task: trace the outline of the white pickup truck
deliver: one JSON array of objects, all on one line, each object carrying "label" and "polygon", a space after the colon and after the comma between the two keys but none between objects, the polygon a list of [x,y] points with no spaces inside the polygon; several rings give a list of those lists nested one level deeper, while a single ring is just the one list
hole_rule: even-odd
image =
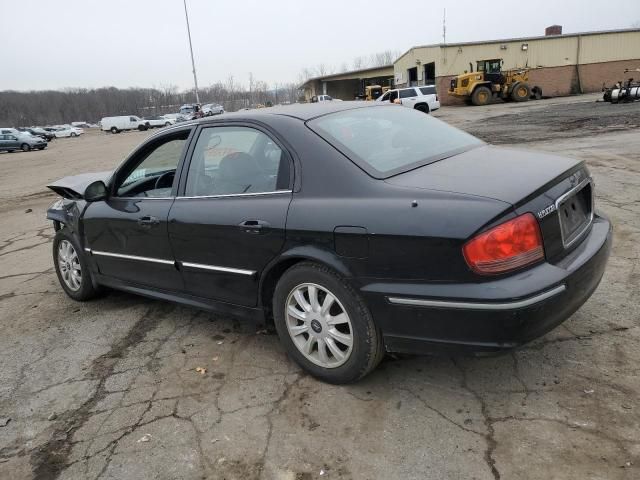
[{"label": "white pickup truck", "polygon": [[439,102],[435,86],[431,85],[425,86],[411,87],[389,90],[375,101],[398,103],[408,107],[416,109],[425,113],[429,113],[440,108],[440,102]]},{"label": "white pickup truck", "polygon": [[150,125],[145,121],[136,116],[126,116],[105,117],[100,121],[102,131],[109,131],[114,134],[127,130],[134,130],[136,129],[142,131],[148,129]]}]

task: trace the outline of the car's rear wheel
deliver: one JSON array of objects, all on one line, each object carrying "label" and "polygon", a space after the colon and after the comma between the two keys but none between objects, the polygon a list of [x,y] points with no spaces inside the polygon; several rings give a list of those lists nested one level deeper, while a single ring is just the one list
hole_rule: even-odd
[{"label": "car's rear wheel", "polygon": [[53,244],[53,256],[55,269],[60,283],[66,294],[73,299],[79,301],[89,300],[97,295],[98,291],[93,285],[87,262],[81,249],[73,237],[65,227],[56,233]]},{"label": "car's rear wheel", "polygon": [[415,109],[427,114],[429,114],[429,106],[425,104],[420,104],[415,106]]},{"label": "car's rear wheel", "polygon": [[31,148],[28,144],[24,143],[21,145],[21,149],[25,152],[27,152],[31,150]]},{"label": "car's rear wheel", "polygon": [[71,132],[70,137],[77,137],[77,134],[75,132]]},{"label": "car's rear wheel", "polygon": [[169,122],[165,122],[164,126],[167,127],[171,125],[171,123]]},{"label": "car's rear wheel", "polygon": [[116,134],[120,132],[119,131],[116,127],[112,127],[111,126],[110,131],[112,134]]},{"label": "car's rear wheel", "polygon": [[342,277],[329,268],[315,263],[304,262],[294,266],[285,272],[276,286],[273,302],[275,326],[281,340],[291,357],[305,370],[312,375],[330,383],[340,384],[355,382],[376,368],[384,353],[382,337],[362,299]]}]

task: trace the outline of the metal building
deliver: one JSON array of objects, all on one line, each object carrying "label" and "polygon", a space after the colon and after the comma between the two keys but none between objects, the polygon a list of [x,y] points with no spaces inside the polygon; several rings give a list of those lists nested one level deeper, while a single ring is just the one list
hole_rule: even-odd
[{"label": "metal building", "polygon": [[[473,42],[427,45],[413,47],[398,58],[393,64],[393,84],[398,87],[432,84],[437,86],[440,100],[443,105],[457,104],[462,101],[447,94],[451,78],[470,70],[470,63],[475,67],[477,61],[485,59],[503,59],[505,69],[529,66],[532,70],[529,75],[530,84],[540,86],[544,96],[559,96],[600,91],[604,84],[611,85],[630,76],[623,71],[640,68],[640,28],[630,29],[561,34],[561,26],[554,25],[546,30],[546,36],[504,39]],[[383,73],[374,68],[311,79],[304,84],[305,93],[310,95],[325,93],[344,100],[353,99],[356,83],[347,84],[357,78],[358,85],[371,84]],[[384,75],[388,73],[390,67],[383,67]]]},{"label": "metal building", "polygon": [[343,100],[353,100],[357,97],[363,95],[366,86],[372,85],[391,86],[393,81],[394,73],[394,68],[392,64],[380,67],[376,67],[312,78],[308,80],[300,87],[304,92],[305,99],[308,101],[315,95],[325,94]]}]

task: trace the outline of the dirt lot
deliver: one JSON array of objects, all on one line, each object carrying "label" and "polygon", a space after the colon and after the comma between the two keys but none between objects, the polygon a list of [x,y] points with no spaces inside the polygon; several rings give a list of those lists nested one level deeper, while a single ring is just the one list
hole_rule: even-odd
[{"label": "dirt lot", "polygon": [[[69,174],[113,168],[147,133],[104,134],[93,132],[76,139],[58,139],[44,152],[0,154],[0,330],[0,478],[75,479],[97,478],[226,479],[640,479],[640,244],[640,103],[625,106],[594,103],[595,95],[530,103],[441,109],[436,115],[492,142],[560,153],[586,159],[596,180],[598,205],[615,223],[614,251],[602,284],[587,304],[564,324],[545,337],[509,355],[489,358],[387,358],[375,373],[355,386],[325,386],[304,374],[287,358],[274,335],[261,333],[261,327],[170,304],[115,292],[87,304],[74,303],[61,292],[51,265],[52,229],[43,216],[54,196],[44,190],[47,182]],[[205,375],[194,372],[197,366],[206,367]]]}]

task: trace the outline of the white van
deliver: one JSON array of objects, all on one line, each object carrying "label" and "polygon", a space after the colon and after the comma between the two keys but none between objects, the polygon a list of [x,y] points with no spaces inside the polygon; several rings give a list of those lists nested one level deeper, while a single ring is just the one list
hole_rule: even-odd
[{"label": "white van", "polygon": [[109,131],[114,134],[123,131],[137,129],[141,131],[149,129],[148,123],[136,116],[117,116],[113,117],[105,117],[100,121],[102,131]]}]

